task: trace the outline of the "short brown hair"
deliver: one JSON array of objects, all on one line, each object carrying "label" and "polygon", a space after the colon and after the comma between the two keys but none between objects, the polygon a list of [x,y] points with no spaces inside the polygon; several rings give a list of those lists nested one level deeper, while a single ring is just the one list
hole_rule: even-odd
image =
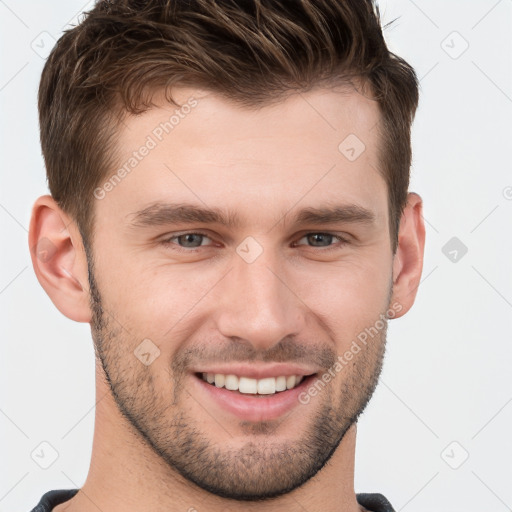
[{"label": "short brown hair", "polygon": [[65,32],[54,47],[43,69],[38,96],[41,143],[51,195],[76,222],[86,245],[92,236],[94,221],[94,189],[115,168],[116,140],[119,124],[127,113],[138,114],[152,107],[152,94],[163,90],[168,100],[178,106],[170,91],[173,85],[199,87],[219,94],[248,108],[268,104],[294,92],[303,92],[317,85],[357,81],[370,87],[371,94],[380,106],[380,169],[388,188],[390,228],[393,251],[397,248],[399,223],[407,198],[412,154],[410,132],[418,101],[418,84],[415,72],[409,64],[388,50],[383,37],[378,6],[370,0],[101,0],[89,11],[79,25]]}]

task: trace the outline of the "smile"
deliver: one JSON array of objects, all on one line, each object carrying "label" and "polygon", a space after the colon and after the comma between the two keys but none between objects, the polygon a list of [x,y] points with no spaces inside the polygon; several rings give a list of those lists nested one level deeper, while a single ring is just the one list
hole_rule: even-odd
[{"label": "smile", "polygon": [[273,377],[269,377],[258,379],[230,374],[203,373],[197,375],[206,382],[218,388],[224,388],[231,391],[236,391],[241,394],[264,395],[271,395],[292,389],[299,385],[306,376],[302,375],[294,375]]}]

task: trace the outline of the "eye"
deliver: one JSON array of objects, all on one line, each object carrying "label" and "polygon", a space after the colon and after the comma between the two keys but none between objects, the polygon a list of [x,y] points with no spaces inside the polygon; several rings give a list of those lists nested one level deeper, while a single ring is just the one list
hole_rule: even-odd
[{"label": "eye", "polygon": [[[330,233],[325,233],[320,232],[316,233],[308,233],[298,241],[305,239],[313,244],[309,247],[328,247],[324,250],[329,250],[338,248],[348,243],[348,241],[339,235],[335,235]],[[336,245],[332,245],[333,240],[336,240],[342,243]]]},{"label": "eye", "polygon": [[[212,240],[207,234],[199,232],[187,232],[180,234],[176,234],[167,238],[162,240],[161,244],[168,247],[173,245],[172,249],[181,250],[187,252],[192,252],[201,247],[212,245],[212,244],[203,243],[205,239]],[[302,240],[306,239],[310,247],[317,248],[324,248],[323,252],[338,249],[350,242],[344,238],[335,234],[319,232],[307,233],[294,245],[305,245],[298,243]],[[333,241],[338,241],[338,244],[333,244]]]},{"label": "eye", "polygon": [[[174,235],[166,239],[161,242],[164,246],[172,245],[176,245],[180,248],[183,248],[185,250],[189,249],[193,249],[209,244],[203,244],[202,241],[206,238],[210,239],[206,234],[197,232],[189,232],[181,234]],[[177,243],[173,242],[177,239]]]}]

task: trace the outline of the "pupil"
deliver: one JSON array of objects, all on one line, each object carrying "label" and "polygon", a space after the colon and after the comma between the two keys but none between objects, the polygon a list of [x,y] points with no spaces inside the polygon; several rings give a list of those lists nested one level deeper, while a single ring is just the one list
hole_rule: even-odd
[{"label": "pupil", "polygon": [[[315,234],[310,236],[310,241],[317,242],[315,241],[319,241],[322,242],[322,238],[325,241],[329,242],[333,235],[323,234],[319,233],[321,234]],[[329,245],[328,242],[327,245]]]},{"label": "pupil", "polygon": [[[193,234],[189,234],[185,235],[181,235],[183,236],[180,238],[185,238],[186,240],[185,242],[186,246],[190,246],[188,244],[190,241],[193,245],[193,237],[200,237],[203,235]],[[200,242],[200,240],[198,241]],[[200,245],[200,243],[198,244]]]}]

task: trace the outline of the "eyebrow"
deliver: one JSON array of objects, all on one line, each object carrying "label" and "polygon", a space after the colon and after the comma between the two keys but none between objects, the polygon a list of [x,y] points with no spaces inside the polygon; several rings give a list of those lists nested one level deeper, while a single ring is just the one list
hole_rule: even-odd
[{"label": "eyebrow", "polygon": [[[131,227],[155,227],[176,224],[190,224],[197,223],[222,225],[232,229],[239,228],[242,223],[242,218],[235,212],[218,208],[208,208],[186,203],[180,203],[174,204],[157,202],[139,211],[128,215],[132,218]],[[308,207],[301,209],[291,220],[293,224],[301,225],[305,224],[320,225],[343,223],[370,225],[375,224],[376,216],[372,211],[361,206],[352,204],[316,208]],[[286,219],[288,212],[280,217]]]}]

